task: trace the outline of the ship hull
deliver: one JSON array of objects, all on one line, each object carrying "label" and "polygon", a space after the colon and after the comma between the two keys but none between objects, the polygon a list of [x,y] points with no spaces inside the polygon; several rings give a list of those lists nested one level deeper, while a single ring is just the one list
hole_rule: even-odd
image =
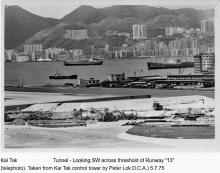
[{"label": "ship hull", "polygon": [[147,65],[148,65],[148,69],[162,69],[177,68],[187,68],[194,67],[194,63],[192,62],[185,62],[178,64],[170,64],[156,63],[148,62]]},{"label": "ship hull", "polygon": [[78,66],[93,65],[102,65],[103,63],[103,61],[93,62],[87,61],[83,62],[85,61],[82,62],[78,61],[71,61],[67,62],[69,61],[64,61],[64,65],[67,66]]},{"label": "ship hull", "polygon": [[49,76],[49,79],[54,79],[58,80],[65,79],[77,79],[77,75],[72,75],[68,76]]}]

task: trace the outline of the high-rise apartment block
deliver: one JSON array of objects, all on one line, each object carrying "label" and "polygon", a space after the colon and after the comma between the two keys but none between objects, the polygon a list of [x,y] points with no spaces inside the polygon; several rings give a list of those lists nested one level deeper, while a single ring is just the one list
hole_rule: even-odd
[{"label": "high-rise apartment block", "polygon": [[214,19],[212,18],[209,19],[201,20],[201,33],[208,34],[214,34]]},{"label": "high-rise apartment block", "polygon": [[43,47],[42,44],[25,44],[24,47],[24,53],[31,53],[36,52],[34,53],[41,52],[43,51]]},{"label": "high-rise apartment block", "polygon": [[89,38],[87,34],[87,30],[66,30],[65,37],[67,39],[79,40],[88,39]]},{"label": "high-rise apartment block", "polygon": [[142,25],[134,24],[132,30],[133,28],[133,39],[139,40],[140,39],[146,39],[147,37],[146,30],[146,28],[147,30],[146,25]]}]

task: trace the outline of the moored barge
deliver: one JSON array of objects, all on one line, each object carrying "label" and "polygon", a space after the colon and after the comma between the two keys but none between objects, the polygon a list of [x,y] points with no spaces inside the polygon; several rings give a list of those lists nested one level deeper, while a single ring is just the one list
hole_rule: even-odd
[{"label": "moored barge", "polygon": [[148,65],[148,69],[161,69],[176,68],[185,68],[194,67],[194,62],[189,62],[173,63],[158,63],[148,62],[147,65]]},{"label": "moored barge", "polygon": [[53,75],[49,76],[49,79],[57,79],[55,80],[64,79],[77,79],[77,75],[75,74],[67,75],[69,74],[62,74],[57,72]]},{"label": "moored barge", "polygon": [[102,60],[94,59],[86,59],[82,60],[74,60],[64,61],[64,65],[67,66],[74,66],[89,65],[102,65],[103,63],[103,61]]}]

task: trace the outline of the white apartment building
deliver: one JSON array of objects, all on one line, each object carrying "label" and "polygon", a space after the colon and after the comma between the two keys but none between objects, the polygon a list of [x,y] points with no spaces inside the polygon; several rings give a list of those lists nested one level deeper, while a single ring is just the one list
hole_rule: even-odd
[{"label": "white apartment building", "polygon": [[63,48],[49,48],[45,50],[46,53],[55,54],[60,54],[61,52],[65,52],[65,49]]},{"label": "white apartment building", "polygon": [[214,19],[212,18],[209,19],[201,20],[201,33],[210,34],[214,34]]},{"label": "white apartment building", "polygon": [[147,39],[146,29],[146,25],[140,25],[136,24],[132,26],[133,35],[133,39],[139,40],[137,39]]},{"label": "white apartment building", "polygon": [[43,48],[42,44],[25,44],[24,47],[24,53],[40,52],[44,51],[43,50]]},{"label": "white apartment building", "polygon": [[89,38],[87,34],[87,30],[86,30],[82,29],[84,30],[66,30],[65,37],[67,39],[79,40],[88,39]]}]

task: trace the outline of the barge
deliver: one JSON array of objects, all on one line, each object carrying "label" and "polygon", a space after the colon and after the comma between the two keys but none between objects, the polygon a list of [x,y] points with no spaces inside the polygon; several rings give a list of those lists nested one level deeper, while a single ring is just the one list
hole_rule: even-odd
[{"label": "barge", "polygon": [[82,60],[74,60],[64,61],[64,65],[67,66],[74,66],[89,65],[102,65],[103,63],[103,61],[98,59],[84,59]]},{"label": "barge", "polygon": [[149,70],[154,69],[162,69],[177,68],[185,68],[194,67],[194,62],[189,62],[173,63],[157,63],[149,62],[147,63],[148,67]]},{"label": "barge", "polygon": [[75,74],[67,75],[69,74],[62,74],[57,72],[53,75],[49,76],[49,79],[54,79],[58,80],[65,79],[77,79],[77,75]]}]

